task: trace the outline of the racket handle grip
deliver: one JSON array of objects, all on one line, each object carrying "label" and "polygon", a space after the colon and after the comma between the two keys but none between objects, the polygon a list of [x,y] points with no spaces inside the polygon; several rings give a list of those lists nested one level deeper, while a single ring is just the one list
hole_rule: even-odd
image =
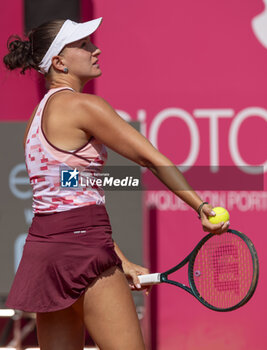
[{"label": "racket handle grip", "polygon": [[150,285],[157,284],[161,283],[160,276],[162,274],[158,273],[152,273],[154,274],[139,275],[138,278],[140,282],[140,284],[144,286],[145,285]]}]

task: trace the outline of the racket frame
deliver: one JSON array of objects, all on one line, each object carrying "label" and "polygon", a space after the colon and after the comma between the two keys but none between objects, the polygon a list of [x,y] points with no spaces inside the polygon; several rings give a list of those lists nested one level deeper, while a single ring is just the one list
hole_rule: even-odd
[{"label": "racket frame", "polygon": [[169,275],[175,272],[181,268],[188,263],[192,254],[191,252],[186,258],[177,265],[174,267],[160,274],[160,278],[161,282],[162,282],[177,286],[183,289],[192,295],[195,296],[192,289],[184,284],[181,283],[173,280],[168,279],[168,275]]},{"label": "racket frame", "polygon": [[[242,306],[248,302],[253,295],[255,291],[258,282],[259,272],[259,263],[257,253],[255,248],[253,244],[249,238],[244,234],[238,231],[231,229],[230,228],[227,232],[234,234],[240,237],[246,244],[250,251],[252,259],[253,267],[253,276],[250,288],[248,292],[244,298],[240,302],[235,305],[231,307],[225,308],[219,308],[209,304],[206,300],[202,298],[196,287],[193,276],[194,262],[197,255],[202,246],[215,234],[210,233],[205,236],[201,240],[189,255],[177,265],[170,269],[162,273],[138,276],[142,285],[152,284],[167,283],[181,288],[189,293],[199,300],[202,304],[213,311],[224,312],[232,311]],[[188,277],[190,288],[186,285],[168,278],[169,275],[175,272],[187,264],[188,262]],[[145,276],[151,276],[151,284],[147,281],[143,283]]]},{"label": "racket frame", "polygon": [[246,244],[250,251],[252,260],[253,268],[253,276],[250,288],[245,297],[237,304],[227,308],[221,308],[215,307],[207,302],[206,300],[202,298],[197,289],[194,281],[193,274],[194,262],[198,252],[208,239],[210,239],[213,235],[211,233],[205,236],[194,249],[190,255],[188,270],[188,278],[192,293],[201,303],[212,310],[220,312],[226,312],[235,310],[245,304],[250,300],[254,293],[258,282],[259,272],[259,263],[257,253],[255,248],[251,240],[244,234],[238,231],[232,229],[228,229],[228,233],[234,234],[241,238]]}]

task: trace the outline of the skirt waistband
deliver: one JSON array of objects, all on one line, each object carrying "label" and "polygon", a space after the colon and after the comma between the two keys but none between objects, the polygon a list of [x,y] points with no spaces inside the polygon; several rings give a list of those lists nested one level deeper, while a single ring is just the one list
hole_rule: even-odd
[{"label": "skirt waistband", "polygon": [[29,230],[29,235],[47,236],[66,233],[71,232],[79,232],[79,230],[83,230],[90,227],[105,226],[110,226],[109,218],[106,210],[105,205],[96,205],[94,204],[81,207],[66,211],[49,214],[36,214],[33,219],[31,226]]}]

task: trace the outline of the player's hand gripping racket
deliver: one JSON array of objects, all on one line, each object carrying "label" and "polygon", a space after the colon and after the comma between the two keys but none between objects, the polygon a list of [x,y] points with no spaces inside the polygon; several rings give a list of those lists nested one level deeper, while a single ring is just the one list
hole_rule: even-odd
[{"label": "player's hand gripping racket", "polygon": [[[234,310],[244,305],[252,296],[256,288],[259,274],[259,266],[257,254],[254,246],[250,239],[242,233],[234,230],[229,230],[225,233],[220,235],[210,234],[206,235],[186,258],[176,266],[162,273],[156,273],[138,276],[139,280],[142,285],[149,285],[163,283],[168,283],[179,287],[185,290],[197,298],[202,304],[211,309],[217,311],[229,311]],[[190,287],[176,281],[169,279],[169,275],[181,268],[188,263],[188,277]]]}]

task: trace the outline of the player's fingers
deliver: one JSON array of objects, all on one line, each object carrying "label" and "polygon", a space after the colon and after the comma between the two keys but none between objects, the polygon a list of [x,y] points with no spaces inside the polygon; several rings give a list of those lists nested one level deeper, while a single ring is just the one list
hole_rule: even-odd
[{"label": "player's fingers", "polygon": [[130,282],[129,285],[129,286],[131,290],[135,290],[136,289],[134,284]]},{"label": "player's fingers", "polygon": [[[148,274],[150,273],[149,269],[145,268],[140,266],[140,269],[138,275],[143,275]],[[146,286],[142,286],[142,290],[143,289],[145,290],[145,294],[148,296],[152,288],[152,286],[150,285]]]},{"label": "player's fingers", "polygon": [[222,222],[218,224],[212,224],[208,225],[206,232],[209,232],[217,235],[221,234],[225,232],[229,229],[229,221],[225,222]]},{"label": "player's fingers", "polygon": [[130,275],[132,279],[133,284],[135,289],[139,289],[138,290],[142,288],[141,284],[138,278],[138,275],[143,274],[141,271],[133,270],[131,270],[130,273]]},{"label": "player's fingers", "polygon": [[201,218],[201,220],[203,227],[207,228],[208,231],[212,231],[220,229],[224,223],[223,222],[217,223],[219,224],[214,224],[209,221],[208,217],[207,217],[203,215]]},{"label": "player's fingers", "polygon": [[221,233],[222,228],[224,224],[223,222],[222,222],[218,224],[213,224],[211,223],[207,220],[206,219],[203,223],[203,227],[205,232],[215,233],[213,234]]},{"label": "player's fingers", "polygon": [[222,232],[227,232],[228,228],[229,230],[230,222],[228,221],[226,222],[225,222],[221,229],[222,229]]},{"label": "player's fingers", "polygon": [[132,268],[128,270],[128,274],[131,279],[132,285],[133,283],[133,288],[130,289],[139,290],[147,289],[147,286],[143,288],[138,278],[138,275],[142,275],[149,274],[149,269],[146,268],[138,265],[132,264]]},{"label": "player's fingers", "polygon": [[211,216],[215,216],[216,214],[213,210],[211,205],[204,205],[202,209],[202,213],[207,217]]},{"label": "player's fingers", "polygon": [[222,225],[220,229],[219,229],[215,232],[213,233],[217,234],[221,234],[225,232],[227,232],[227,231],[229,228],[229,223],[230,225],[229,221],[223,223],[222,221]]}]

